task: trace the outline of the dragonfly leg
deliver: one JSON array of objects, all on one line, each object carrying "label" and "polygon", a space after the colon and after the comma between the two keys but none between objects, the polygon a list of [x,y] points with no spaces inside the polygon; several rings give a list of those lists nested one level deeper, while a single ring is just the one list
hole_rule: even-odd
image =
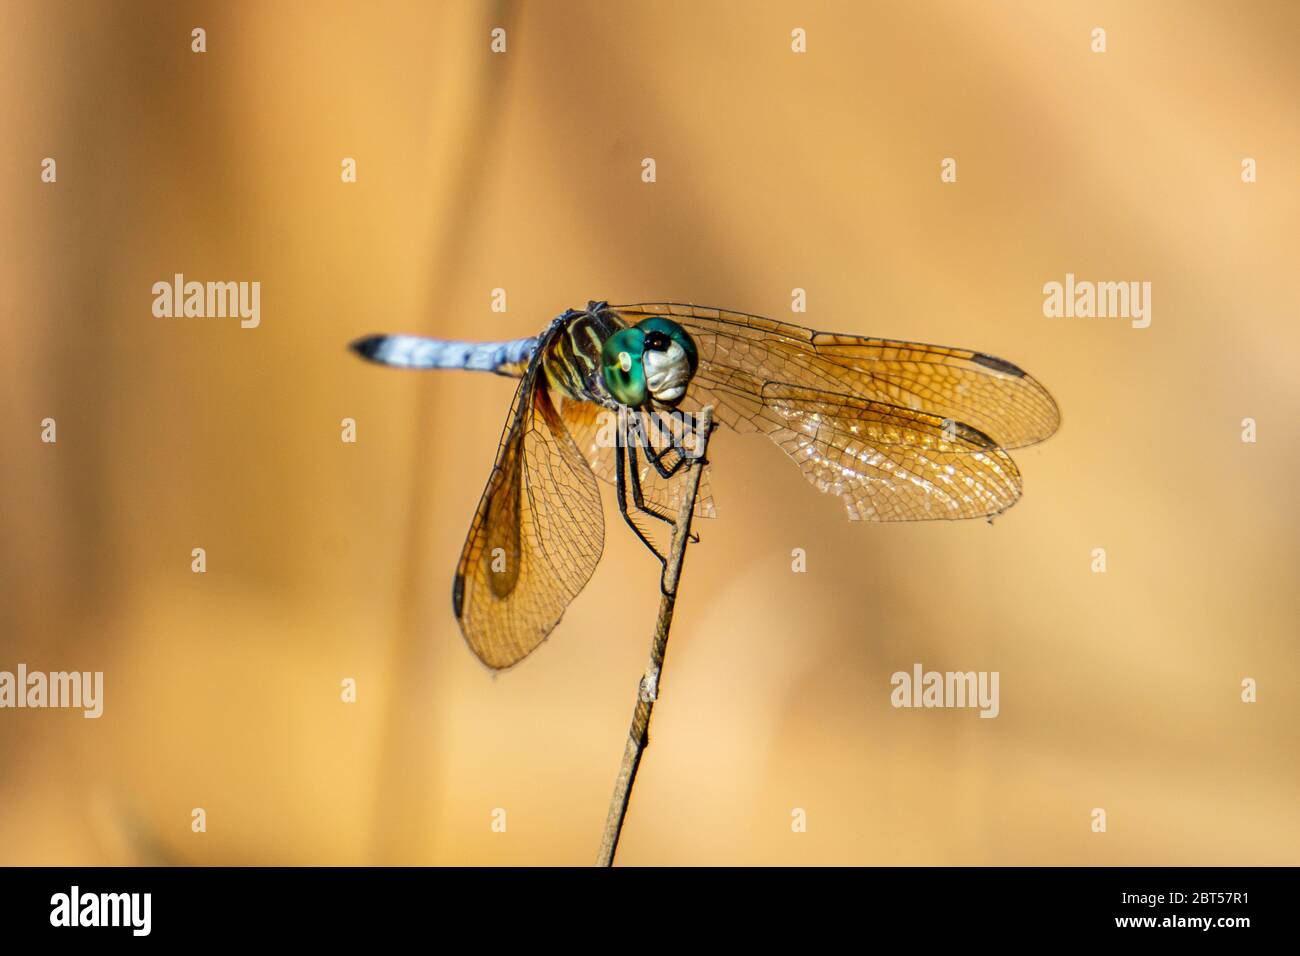
[{"label": "dragonfly leg", "polygon": [[635,442],[629,442],[626,446],[630,491],[633,502],[637,510],[672,525],[676,524],[674,518],[645,503],[640,481],[638,460]]},{"label": "dragonfly leg", "polygon": [[[644,431],[638,424],[631,428],[635,440],[627,444],[627,451],[632,477],[632,490],[638,509],[659,518],[667,523],[675,525],[675,519],[671,516],[660,513],[645,505],[641,493],[639,474],[639,468],[637,464],[636,443],[640,444],[646,456],[652,463],[656,461],[656,453]],[[656,469],[664,478],[670,478],[678,472],[682,466],[693,460],[682,454],[679,448],[680,459],[669,469],[660,468],[656,463]],[[691,532],[688,539],[692,543],[698,543],[699,539],[698,534]],[[657,454],[660,459],[669,449],[665,448]],[[656,422],[657,429],[663,427]]]},{"label": "dragonfly leg", "polygon": [[[633,519],[628,507],[629,489],[625,461],[631,450],[624,428],[619,428],[619,447],[616,459],[616,490],[620,511],[625,521],[639,539],[661,563],[661,591],[663,588],[663,576],[666,572],[667,561]],[[636,484],[636,496],[640,497],[639,480],[635,477],[636,469],[633,463],[633,480]],[[638,503],[634,500],[634,506],[641,511],[646,511],[642,502]],[[654,512],[646,512],[658,516]]]},{"label": "dragonfly leg", "polygon": [[[663,448],[656,451],[638,420],[635,427],[638,438],[645,452],[647,459],[654,467],[660,476],[665,479],[674,477],[681,468],[687,465],[691,459],[679,437],[666,428],[660,420],[657,412],[651,412],[650,417],[660,437],[667,440],[668,444]],[[676,452],[678,459],[670,466],[665,466],[662,461],[670,452]],[[677,411],[676,415],[683,414]]]},{"label": "dragonfly leg", "polygon": [[[652,443],[642,422],[642,414],[650,415],[654,413],[644,413],[638,410],[625,410],[625,430],[629,438],[629,444],[637,444],[644,450],[647,462],[655,466],[662,477],[671,477],[672,472],[668,471],[662,463],[665,456],[670,452],[675,450],[671,443],[672,439],[669,435],[670,444],[662,449],[657,449]],[[656,422],[656,429],[660,428]]]}]

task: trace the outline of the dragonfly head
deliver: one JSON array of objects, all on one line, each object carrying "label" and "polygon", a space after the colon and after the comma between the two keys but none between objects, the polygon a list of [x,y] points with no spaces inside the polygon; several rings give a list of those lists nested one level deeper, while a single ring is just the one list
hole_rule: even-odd
[{"label": "dragonfly head", "polygon": [[698,354],[694,341],[681,326],[663,317],[653,316],[631,327],[619,330],[607,339],[602,349],[602,371],[606,386],[617,402],[637,408],[651,400],[663,405],[673,406],[684,397],[686,389],[698,366]]}]

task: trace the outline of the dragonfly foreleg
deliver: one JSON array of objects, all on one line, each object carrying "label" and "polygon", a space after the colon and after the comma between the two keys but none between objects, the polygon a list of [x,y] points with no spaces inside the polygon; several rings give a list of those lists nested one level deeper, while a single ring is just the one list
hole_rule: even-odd
[{"label": "dragonfly foreleg", "polygon": [[630,491],[637,510],[656,518],[670,525],[675,525],[675,518],[658,510],[651,506],[646,504],[640,482],[640,472],[636,448],[636,442],[629,442],[625,444],[627,459]]},{"label": "dragonfly foreleg", "polygon": [[646,508],[641,493],[635,460],[631,459],[632,447],[628,440],[626,427],[620,427],[616,460],[616,494],[623,519],[647,548],[661,562],[661,591],[663,587],[663,574],[666,573],[667,559],[654,545],[633,518],[628,506],[629,492],[629,484],[625,462],[630,461],[632,471],[633,497],[633,505],[637,510],[662,518],[662,516]]},{"label": "dragonfly foreleg", "polygon": [[[632,475],[632,486],[638,508],[646,513],[651,514],[672,525],[676,524],[675,517],[653,510],[644,504],[641,494],[639,473],[635,444],[639,443],[647,458],[656,465],[656,469],[663,478],[671,478],[686,464],[693,459],[685,453],[684,446],[679,443],[657,452],[651,445],[645,432],[639,425],[639,421],[634,421],[630,429],[635,443],[628,441],[627,452]],[[660,467],[658,461],[670,450],[676,450],[680,456],[671,468]],[[689,541],[696,544],[699,540],[698,535],[693,532],[689,536]],[[656,428],[662,431],[663,425],[656,421]],[[675,440],[672,436],[667,435],[670,442]]]},{"label": "dragonfly foreleg", "polygon": [[[668,443],[661,449],[655,448],[638,417],[633,426],[637,440],[641,445],[648,461],[662,478],[668,479],[674,477],[681,468],[688,464],[691,458],[679,436],[665,426],[658,416],[658,412],[652,412],[649,416],[660,438]],[[671,452],[677,453],[677,460],[670,466],[663,465],[663,460]]]}]

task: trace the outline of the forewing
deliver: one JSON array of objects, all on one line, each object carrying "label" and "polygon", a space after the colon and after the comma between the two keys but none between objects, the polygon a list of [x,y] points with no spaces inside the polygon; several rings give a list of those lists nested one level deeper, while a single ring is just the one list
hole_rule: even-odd
[{"label": "forewing", "polygon": [[476,655],[492,669],[508,668],[530,654],[558,623],[568,605],[590,579],[603,549],[603,515],[599,488],[590,468],[568,433],[535,366],[526,373],[515,396],[494,467],[472,523],[457,570],[453,596],[454,609],[466,640]]},{"label": "forewing", "polygon": [[[984,353],[927,344],[817,332],[800,326],[736,312],[673,303],[653,303],[613,307],[623,320],[632,324],[651,314],[672,317],[693,336],[700,354],[700,366],[692,391],[713,393],[701,400],[726,404],[734,392],[752,393],[769,384],[782,384],[848,395],[964,423],[990,436],[998,446],[1012,450],[1048,438],[1059,426],[1059,410],[1044,386],[1016,365]],[[749,411],[742,403],[734,409],[737,426],[744,430]]]}]

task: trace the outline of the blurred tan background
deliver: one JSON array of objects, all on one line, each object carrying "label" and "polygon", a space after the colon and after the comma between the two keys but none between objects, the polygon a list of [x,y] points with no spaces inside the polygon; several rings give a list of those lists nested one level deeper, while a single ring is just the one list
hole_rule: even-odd
[{"label": "blurred tan background", "polygon": [[[588,864],[593,860],[657,606],[656,565],[620,523],[608,491],[606,558],[549,642],[524,664],[494,680],[463,645],[450,608],[451,572],[494,454],[513,383],[489,375],[400,373],[362,364],[344,348],[358,334],[393,330],[483,340],[531,335],[568,305],[667,299],[730,307],[833,330],[972,346],[1021,363],[1054,391],[1064,414],[1058,437],[1018,454],[1026,497],[995,524],[853,525],[763,438],[721,433],[710,449],[718,516],[690,554],[655,722],[619,855],[625,864],[1300,864],[1297,427],[1300,6],[1281,3],[458,3],[4,3],[0,13],[0,400],[0,668],[105,670],[105,714],[0,710],[0,863]],[[891,709],[889,675],[918,661],[928,668],[1001,672],[1001,715]],[[1152,281],[1152,325],[1042,317],[1044,282],[1079,279]],[[262,282],[261,325],[152,316],[152,283],[186,278]],[[808,315],[790,316],[793,287],[808,290]],[[356,157],[359,182],[340,183],[341,158]],[[1258,680],[1259,703],[1239,702],[1242,678]],[[358,444],[340,442],[341,418],[358,420]],[[1108,833],[1090,832],[1091,808],[1107,809]],[[939,163],[956,157],[958,183],[940,183]],[[505,56],[488,51],[495,26],[508,30]],[[58,444],[39,442],[44,417],[57,419]],[[1242,158],[1257,159],[1259,182],[1241,183]],[[794,547],[808,550],[808,573],[790,573]],[[207,574],[190,572],[192,548],[207,549]],[[39,181],[45,156],[57,158],[58,183]],[[1244,417],[1258,420],[1258,443],[1240,441]],[[190,52],[192,28],[207,30],[207,53]],[[807,54],[790,52],[793,28],[807,30]],[[191,833],[193,807],[207,810],[208,832]],[[508,290],[508,313],[489,310],[496,287]],[[1096,547],[1108,550],[1108,573],[1089,570]],[[658,182],[641,182],[642,158],[656,159]],[[790,832],[794,807],[807,811],[807,833]],[[347,677],[359,682],[356,704],[339,701]],[[1096,26],[1107,30],[1107,53],[1089,50]]]}]

